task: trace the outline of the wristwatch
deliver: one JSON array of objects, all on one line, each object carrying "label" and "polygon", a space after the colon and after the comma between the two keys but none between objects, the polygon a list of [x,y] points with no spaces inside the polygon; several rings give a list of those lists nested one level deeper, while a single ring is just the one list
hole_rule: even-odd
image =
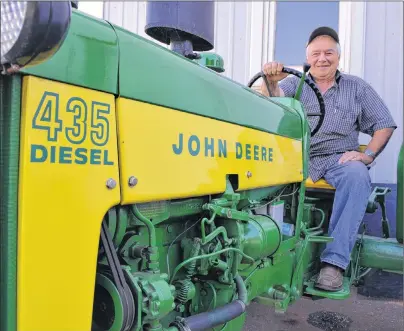
[{"label": "wristwatch", "polygon": [[364,152],[364,154],[369,156],[373,158],[374,160],[376,156],[376,155],[375,153],[368,149],[367,148]]}]

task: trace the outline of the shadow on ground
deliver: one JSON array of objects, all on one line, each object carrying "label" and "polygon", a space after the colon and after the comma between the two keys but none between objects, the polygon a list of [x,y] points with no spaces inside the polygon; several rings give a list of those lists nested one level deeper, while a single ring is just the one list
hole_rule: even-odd
[{"label": "shadow on ground", "polygon": [[396,274],[382,271],[376,270],[365,276],[364,285],[358,288],[358,294],[359,294],[368,298],[379,299],[392,299],[396,300],[403,301],[403,275]]}]

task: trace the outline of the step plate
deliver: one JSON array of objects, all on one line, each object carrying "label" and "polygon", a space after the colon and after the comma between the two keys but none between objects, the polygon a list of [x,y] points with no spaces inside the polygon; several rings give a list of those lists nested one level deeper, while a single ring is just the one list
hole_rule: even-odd
[{"label": "step plate", "polygon": [[348,277],[344,277],[343,280],[343,288],[339,291],[333,292],[321,290],[314,287],[315,283],[316,280],[318,276],[314,276],[310,281],[304,283],[305,286],[307,286],[305,289],[305,294],[308,294],[312,296],[324,297],[326,298],[338,300],[343,300],[349,297],[350,295],[350,282]]}]

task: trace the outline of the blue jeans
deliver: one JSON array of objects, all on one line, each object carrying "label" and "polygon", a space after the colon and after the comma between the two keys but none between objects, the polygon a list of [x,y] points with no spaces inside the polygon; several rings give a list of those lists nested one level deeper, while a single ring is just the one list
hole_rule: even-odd
[{"label": "blue jeans", "polygon": [[368,169],[366,165],[359,161],[349,161],[343,164],[336,164],[329,168],[324,176],[325,180],[330,184],[336,188],[333,207],[330,222],[328,235],[334,238],[333,242],[327,243],[326,247],[321,256],[321,261],[335,265],[345,270],[350,262],[350,255],[356,241],[359,227],[366,211],[368,199],[371,193],[371,181]]}]

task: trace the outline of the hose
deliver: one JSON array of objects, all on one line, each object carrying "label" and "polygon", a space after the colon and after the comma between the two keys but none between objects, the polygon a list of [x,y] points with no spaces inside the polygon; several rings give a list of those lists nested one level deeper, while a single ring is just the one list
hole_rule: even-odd
[{"label": "hose", "polygon": [[316,211],[320,212],[321,216],[321,220],[319,225],[315,227],[307,229],[308,233],[309,232],[315,231],[321,229],[321,227],[322,227],[325,220],[325,214],[323,210],[318,208],[313,207],[313,211]]},{"label": "hose", "polygon": [[[196,260],[194,260],[185,267],[186,271],[185,277],[183,280],[179,281],[179,287],[178,291],[177,298],[182,304],[186,303],[190,298],[189,296],[190,292],[194,286],[191,280],[191,279],[195,272],[196,266]],[[200,249],[200,239],[198,238],[194,238],[194,241],[193,246],[190,253],[190,258],[192,258],[198,256]]]},{"label": "hose", "polygon": [[246,290],[245,284],[241,276],[237,275],[234,279],[238,294],[238,299],[230,303],[215,309],[211,311],[202,313],[185,318],[178,317],[169,327],[175,326],[180,331],[203,331],[228,322],[238,317],[245,312],[248,301],[247,288]]},{"label": "hose", "polygon": [[132,205],[131,210],[135,217],[147,227],[148,231],[149,238],[148,257],[147,266],[148,270],[155,272],[159,270],[158,253],[156,234],[155,228],[153,224],[149,219],[142,215],[136,205]]},{"label": "hose", "polygon": [[189,258],[186,260],[180,263],[175,269],[171,278],[170,283],[171,284],[179,270],[187,264],[195,260],[207,258],[215,256],[224,253],[228,251],[233,251],[238,253],[245,257],[247,259],[253,264],[256,261],[251,257],[249,256],[244,253],[239,249],[229,247],[231,248],[226,248],[212,253],[200,255],[195,257]]},{"label": "hose", "polygon": [[241,276],[239,275],[237,275],[234,279],[235,281],[238,294],[238,300],[241,300],[246,306],[248,303],[248,293],[244,282]]},{"label": "hose", "polygon": [[141,222],[147,227],[149,236],[149,246],[151,247],[155,247],[156,245],[156,237],[155,228],[152,222],[141,214],[136,205],[132,205],[132,211],[133,213],[139,220]]}]

